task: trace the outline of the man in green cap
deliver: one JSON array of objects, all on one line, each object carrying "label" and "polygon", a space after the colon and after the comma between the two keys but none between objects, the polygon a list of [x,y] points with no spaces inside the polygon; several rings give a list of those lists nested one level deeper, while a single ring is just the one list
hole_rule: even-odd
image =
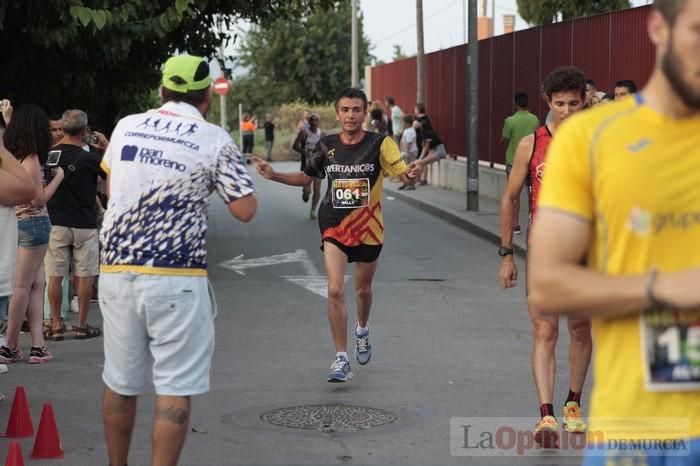
[{"label": "man in green cap", "polygon": [[118,123],[101,165],[108,175],[109,203],[100,236],[101,246],[100,306],[104,320],[104,346],[105,350],[103,415],[110,465],[126,465],[135,416],[137,396],[153,382],[156,394],[154,417],[152,465],[176,465],[186,436],[190,414],[190,396],[209,391],[209,373],[214,345],[215,301],[207,278],[205,240],[209,196],[215,190],[228,206],[230,213],[240,221],[247,222],[255,215],[257,205],[253,185],[240,152],[226,131],[205,120],[211,99],[209,66],[204,58],[183,55],[170,58],[164,66],[161,90],[162,107],[144,113],[127,116]]}]

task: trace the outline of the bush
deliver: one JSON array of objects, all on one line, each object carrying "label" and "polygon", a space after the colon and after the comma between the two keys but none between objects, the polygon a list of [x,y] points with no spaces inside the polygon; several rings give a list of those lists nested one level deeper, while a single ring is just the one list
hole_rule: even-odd
[{"label": "bush", "polygon": [[318,113],[320,117],[320,128],[325,133],[330,133],[338,131],[338,127],[336,119],[334,106],[332,104],[311,106],[301,101],[297,101],[292,103],[284,104],[275,112],[275,116],[278,123],[277,128],[284,129],[296,130],[298,122],[302,117],[304,109],[308,109],[312,112]]}]

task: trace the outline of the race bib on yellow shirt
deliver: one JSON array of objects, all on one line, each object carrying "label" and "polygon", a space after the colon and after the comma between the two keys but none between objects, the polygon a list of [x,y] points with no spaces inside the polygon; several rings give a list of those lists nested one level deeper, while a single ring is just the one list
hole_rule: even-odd
[{"label": "race bib on yellow shirt", "polygon": [[361,178],[357,179],[334,179],[332,182],[333,208],[353,208],[368,207],[370,198],[370,182],[368,178]]},{"label": "race bib on yellow shirt", "polygon": [[643,313],[640,318],[642,343],[643,347],[646,388],[651,391],[684,391],[695,390],[700,391],[700,309],[683,311],[676,309],[655,309]]}]

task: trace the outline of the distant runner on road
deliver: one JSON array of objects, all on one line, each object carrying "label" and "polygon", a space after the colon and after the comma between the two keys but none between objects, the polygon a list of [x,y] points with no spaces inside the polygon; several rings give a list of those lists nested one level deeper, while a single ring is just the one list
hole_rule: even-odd
[{"label": "distant runner on road", "polygon": [[336,355],[327,376],[328,382],[344,382],[353,376],[347,354],[347,310],[344,297],[344,277],[348,263],[356,262],[355,285],[357,308],[357,323],[355,327],[355,357],[360,365],[368,364],[372,355],[368,322],[372,298],[372,284],[384,238],[381,198],[384,174],[399,177],[406,184],[420,173],[420,165],[416,162],[406,166],[392,137],[364,131],[361,126],[367,115],[367,97],[361,90],[348,88],[340,93],[335,105],[337,118],[341,127],[341,133],[322,137],[314,150],[304,172],[278,173],[262,159],[254,158],[259,173],[267,179],[293,186],[304,186],[319,178],[328,177],[328,189],[321,203],[318,214],[326,272],[328,277],[328,314]]}]

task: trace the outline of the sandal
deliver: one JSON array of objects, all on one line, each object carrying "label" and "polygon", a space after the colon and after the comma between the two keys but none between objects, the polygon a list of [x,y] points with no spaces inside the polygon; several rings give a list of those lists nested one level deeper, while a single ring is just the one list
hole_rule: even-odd
[{"label": "sandal", "polygon": [[53,328],[52,331],[52,340],[55,341],[63,341],[64,339],[63,331],[63,327],[58,327],[60,328]]},{"label": "sandal", "polygon": [[48,319],[43,321],[43,334],[45,339],[52,339],[53,333],[52,319]]},{"label": "sandal", "polygon": [[54,341],[62,341],[64,338],[63,334],[66,329],[66,324],[62,319],[60,328],[53,328],[53,322],[51,319],[43,320],[43,333],[45,339],[50,339]]},{"label": "sandal", "polygon": [[74,327],[76,332],[75,339],[81,340],[98,337],[102,334],[100,329],[93,327],[86,323],[85,327],[81,327],[77,326]]}]

